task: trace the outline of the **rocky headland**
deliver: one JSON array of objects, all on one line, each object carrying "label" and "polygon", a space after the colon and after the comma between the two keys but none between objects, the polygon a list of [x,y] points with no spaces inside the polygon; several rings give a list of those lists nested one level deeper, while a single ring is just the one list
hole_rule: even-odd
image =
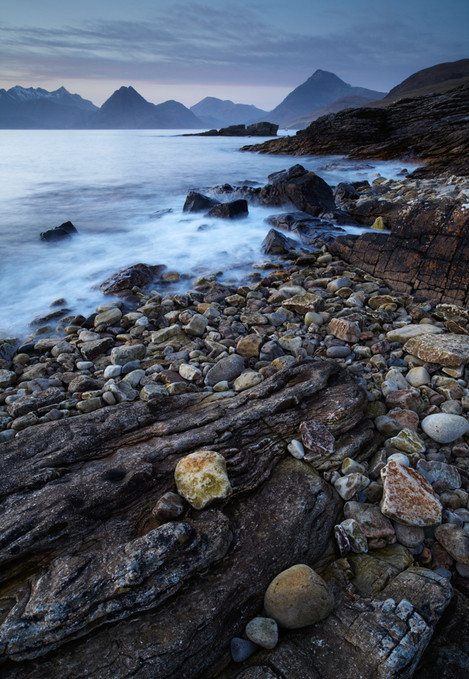
[{"label": "rocky headland", "polygon": [[406,98],[386,104],[380,101],[380,106],[354,108],[323,116],[292,137],[285,137],[255,145],[243,147],[243,150],[263,153],[288,154],[297,156],[331,154],[348,154],[351,158],[406,159],[422,162],[422,167],[413,173],[415,177],[436,177],[449,174],[467,176],[468,172],[469,138],[469,82],[449,91]]},{"label": "rocky headland", "polygon": [[[233,284],[213,274],[194,279],[189,290],[167,291],[182,276],[153,263],[130,266],[104,281],[101,290],[114,296],[88,317],[58,309],[27,341],[6,340],[0,345],[1,559],[0,654],[1,677],[39,679],[54,676],[256,679],[338,676],[349,678],[458,678],[468,670],[469,504],[469,315],[462,266],[467,228],[469,188],[465,177],[387,180],[330,186],[298,165],[271,176],[265,188],[216,186],[208,196],[190,191],[183,210],[241,219],[252,202],[291,211],[270,216],[263,259],[242,284]],[[375,227],[355,238],[342,232],[346,222]]]}]

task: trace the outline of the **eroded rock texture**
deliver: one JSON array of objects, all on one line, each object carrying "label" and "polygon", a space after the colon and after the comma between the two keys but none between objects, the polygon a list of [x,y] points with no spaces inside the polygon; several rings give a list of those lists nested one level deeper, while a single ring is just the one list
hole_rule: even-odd
[{"label": "eroded rock texture", "polygon": [[430,639],[437,621],[451,599],[451,587],[445,579],[426,569],[410,568],[398,575],[372,599],[344,600],[322,624],[286,634],[276,648],[244,664],[252,667],[235,670],[233,666],[222,675],[220,679],[281,679],[340,677],[347,679],[390,679],[395,676],[401,679],[410,679],[422,654]]},{"label": "eroded rock texture", "polygon": [[469,271],[467,265],[469,254],[469,209],[453,200],[444,200],[407,208],[399,213],[398,223],[391,226],[391,234],[369,233],[358,236],[340,236],[329,245],[331,252],[343,259],[386,281],[394,290],[424,296],[428,298],[467,306],[469,302]]},{"label": "eroded rock texture", "polygon": [[[339,438],[362,421],[365,402],[363,393],[333,361],[308,361],[285,370],[240,394],[215,395],[191,394],[147,402],[125,403],[69,420],[40,425],[1,447],[0,633],[3,677],[113,677],[195,677],[211,675],[229,659],[229,639],[242,633],[246,623],[260,612],[266,586],[279,572],[298,562],[312,563],[322,554],[338,512],[338,497],[307,463],[292,459],[279,462],[304,418],[321,421]],[[188,506],[180,519],[159,526],[151,512],[158,500],[174,487],[174,468],[180,458],[205,446],[224,455],[234,495],[199,513]]]}]

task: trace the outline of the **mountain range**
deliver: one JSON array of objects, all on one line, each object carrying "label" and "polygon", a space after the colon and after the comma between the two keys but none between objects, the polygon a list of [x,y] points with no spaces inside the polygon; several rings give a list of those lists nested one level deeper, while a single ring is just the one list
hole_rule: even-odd
[{"label": "mountain range", "polygon": [[391,100],[437,91],[464,82],[469,76],[469,58],[458,61],[440,64],[417,72],[392,89],[389,94],[347,84],[333,73],[318,69],[303,83],[294,89],[277,107],[268,112],[251,105],[235,103],[207,96],[189,109],[179,102],[172,100],[157,104],[149,103],[131,86],[118,88],[99,109],[92,102],[70,93],[63,87],[51,92],[41,88],[15,86],[8,90],[0,89],[0,129],[197,129],[218,128],[240,124],[249,124],[266,121],[295,129],[302,129],[321,116],[333,112],[364,106],[383,106]]},{"label": "mountain range", "polygon": [[15,86],[8,90],[0,89],[0,128],[5,129],[192,129],[217,128],[240,124],[250,124],[268,120],[283,125],[305,116],[299,122],[298,127],[303,127],[312,120],[316,111],[339,100],[336,104],[339,108],[347,105],[346,98],[342,106],[340,100],[349,96],[363,96],[363,103],[384,97],[384,93],[349,85],[332,73],[318,69],[307,81],[296,88],[272,111],[268,112],[254,106],[211,97],[206,97],[189,109],[182,104],[173,100],[157,104],[149,103],[131,86],[118,88],[99,109],[92,102],[70,93],[63,87],[51,92],[41,88]]}]

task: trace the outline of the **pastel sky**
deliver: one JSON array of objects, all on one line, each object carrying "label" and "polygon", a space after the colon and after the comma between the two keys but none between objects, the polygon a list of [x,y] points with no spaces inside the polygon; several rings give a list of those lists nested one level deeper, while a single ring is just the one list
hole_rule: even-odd
[{"label": "pastel sky", "polygon": [[228,98],[240,103],[251,103],[268,110],[276,106],[291,90],[304,81],[318,68],[333,72],[350,84],[386,91],[416,71],[440,63],[469,57],[469,1],[460,0],[173,0],[0,0],[0,87],[9,88],[15,85],[42,87],[51,90],[62,85],[100,105],[121,85],[131,85],[153,104],[174,98],[189,107],[206,96]]}]

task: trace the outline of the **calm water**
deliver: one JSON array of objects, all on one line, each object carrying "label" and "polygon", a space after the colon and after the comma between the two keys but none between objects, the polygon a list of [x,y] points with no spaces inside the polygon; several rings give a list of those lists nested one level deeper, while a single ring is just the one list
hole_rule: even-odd
[{"label": "calm water", "polygon": [[[269,228],[264,219],[279,210],[251,206],[248,218],[230,223],[182,213],[186,192],[192,188],[204,190],[217,184],[266,183],[268,174],[295,164],[296,159],[284,156],[269,156],[238,152],[244,139],[216,137],[181,137],[179,131],[46,131],[0,130],[0,336],[23,335],[33,317],[47,312],[51,301],[64,297],[69,308],[82,313],[91,312],[104,299],[96,287],[106,276],[123,266],[136,263],[163,264],[182,273],[198,274],[221,270],[229,277],[242,276],[243,264],[261,259],[260,245]],[[345,180],[370,179],[377,175],[394,176],[404,167],[399,163],[357,163],[337,157],[301,157],[301,164],[316,172],[332,185]],[[80,234],[65,243],[53,244],[40,241],[39,233],[70,219]]]}]

